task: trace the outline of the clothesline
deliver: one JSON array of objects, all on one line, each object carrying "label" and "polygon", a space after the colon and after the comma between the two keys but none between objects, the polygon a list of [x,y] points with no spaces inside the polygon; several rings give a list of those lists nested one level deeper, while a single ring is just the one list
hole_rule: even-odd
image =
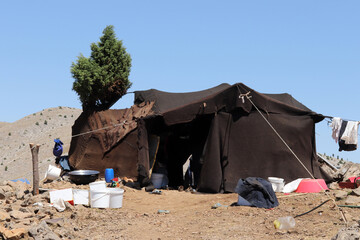
[{"label": "clothesline", "polygon": [[[332,120],[326,120],[327,122],[327,124],[329,127],[332,122],[333,117],[326,117],[324,118],[328,118]],[[345,121],[351,121],[351,120],[342,119]],[[359,125],[360,123],[360,121],[353,121],[354,122],[358,122]],[[359,136],[360,136],[360,133],[356,134]]]},{"label": "clothesline", "polygon": [[[328,123],[332,123],[331,122],[334,117],[329,116],[325,116],[323,117],[327,118],[331,120],[328,120]],[[354,120],[345,119],[341,118],[342,120],[347,121],[358,122],[360,125],[360,121]]]}]

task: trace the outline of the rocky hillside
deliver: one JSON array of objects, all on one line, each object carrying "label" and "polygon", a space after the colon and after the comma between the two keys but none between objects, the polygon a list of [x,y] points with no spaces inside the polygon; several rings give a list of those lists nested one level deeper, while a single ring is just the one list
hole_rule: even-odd
[{"label": "rocky hillside", "polygon": [[52,153],[55,138],[60,138],[64,145],[64,154],[68,153],[71,139],[71,127],[80,114],[82,110],[73,108],[63,107],[49,108],[25,117],[13,123],[0,122],[0,181],[26,177],[30,181],[32,181],[32,158],[29,143],[40,144],[39,157],[40,179],[42,179],[47,169],[49,164],[54,164],[55,158]]}]

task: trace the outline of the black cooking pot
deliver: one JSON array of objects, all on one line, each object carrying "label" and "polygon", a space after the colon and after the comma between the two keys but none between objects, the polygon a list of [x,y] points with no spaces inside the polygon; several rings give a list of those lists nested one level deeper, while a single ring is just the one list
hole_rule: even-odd
[{"label": "black cooking pot", "polygon": [[99,171],[91,170],[77,170],[69,172],[70,179],[73,183],[78,184],[88,184],[97,180],[99,175]]}]

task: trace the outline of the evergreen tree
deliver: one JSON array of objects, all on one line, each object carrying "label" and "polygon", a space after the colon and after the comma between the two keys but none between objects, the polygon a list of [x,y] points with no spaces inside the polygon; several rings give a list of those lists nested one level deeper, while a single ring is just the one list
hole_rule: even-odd
[{"label": "evergreen tree", "polygon": [[105,110],[109,108],[119,99],[125,94],[132,84],[129,80],[129,76],[131,67],[131,56],[127,52],[121,41],[117,39],[114,31],[114,27],[110,25],[105,28],[103,32],[103,36],[100,38],[100,42],[91,44],[91,56],[88,58],[80,54],[76,63],[72,62],[71,71],[72,75],[75,80],[73,84],[73,89],[79,96],[79,98],[82,103],[83,110]]}]

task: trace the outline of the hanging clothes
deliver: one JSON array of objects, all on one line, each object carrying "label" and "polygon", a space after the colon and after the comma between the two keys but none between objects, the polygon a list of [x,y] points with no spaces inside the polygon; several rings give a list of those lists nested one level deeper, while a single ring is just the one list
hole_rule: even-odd
[{"label": "hanging clothes", "polygon": [[333,119],[332,117],[332,121],[330,126],[332,129],[332,138],[336,141],[334,142],[338,143],[340,130],[342,123],[342,119],[338,117],[334,117]]},{"label": "hanging clothes", "polygon": [[341,126],[339,134],[339,151],[352,151],[357,149],[357,145],[358,139],[357,141],[358,128],[359,122],[349,121],[344,121],[343,119]]},{"label": "hanging clothes", "polygon": [[358,139],[357,141],[358,129],[358,124],[360,123],[352,121],[348,121],[347,125],[343,134],[341,137],[341,140],[344,140],[346,144],[356,144],[357,146]]}]

